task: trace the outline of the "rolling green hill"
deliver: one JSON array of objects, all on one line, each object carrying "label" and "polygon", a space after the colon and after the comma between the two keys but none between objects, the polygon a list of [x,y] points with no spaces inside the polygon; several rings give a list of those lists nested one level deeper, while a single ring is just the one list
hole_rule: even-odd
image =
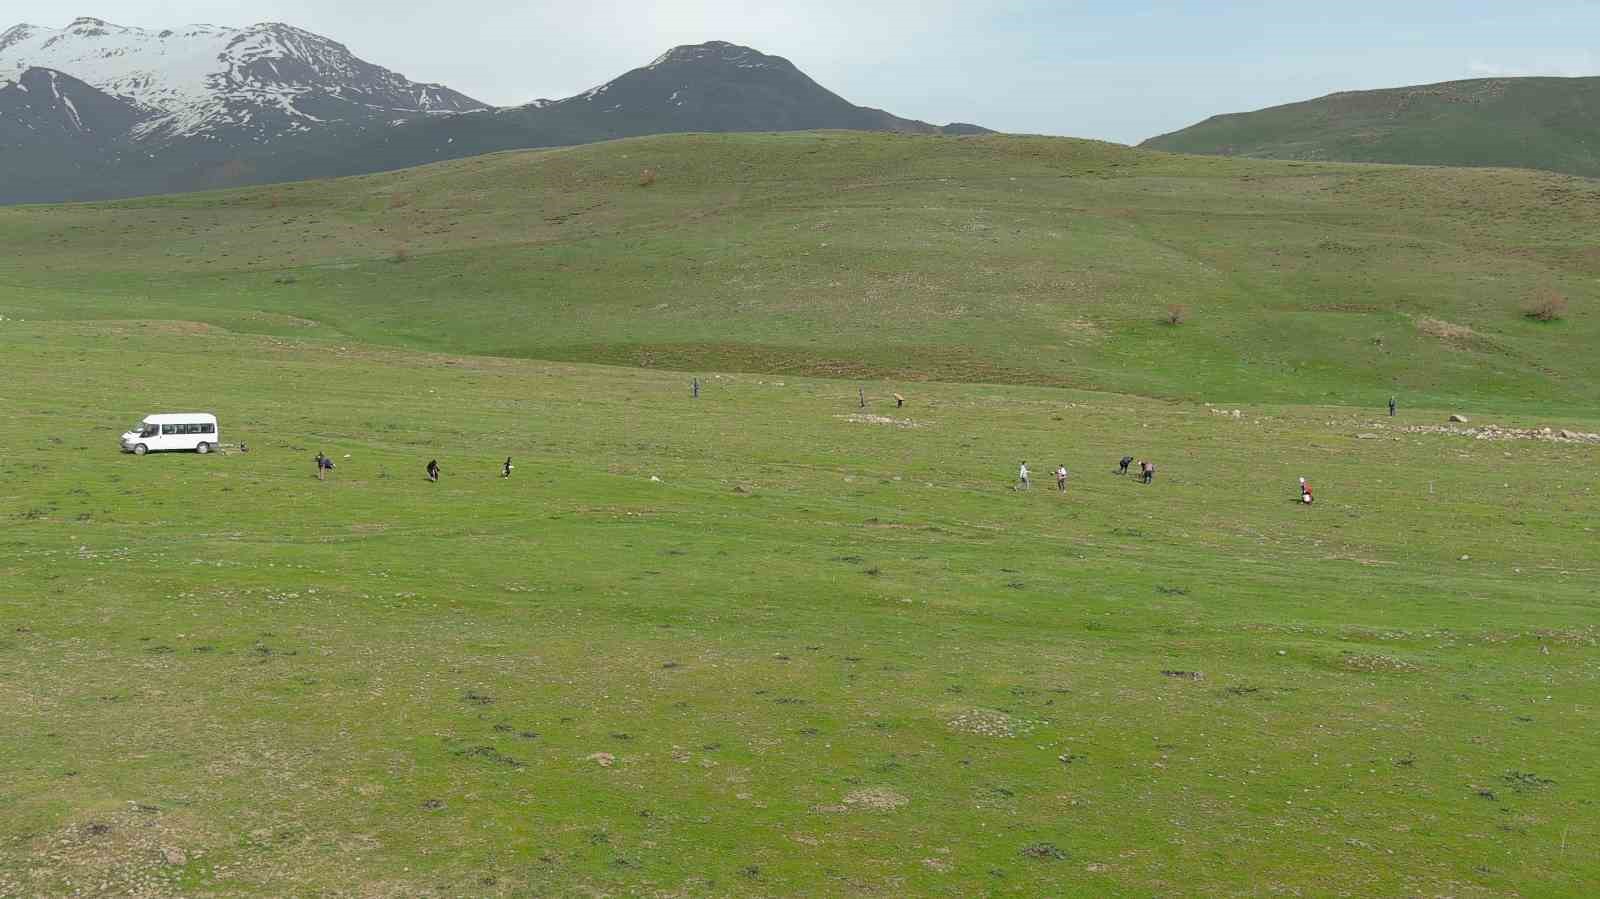
[{"label": "rolling green hill", "polygon": [[1591,177],[1600,176],[1600,78],[1521,77],[1484,79],[1339,94],[1247,113],[1219,115],[1191,127],[1146,141],[1143,147],[1176,152],[1279,159],[1392,163],[1417,165],[1532,168]]},{"label": "rolling green hill", "polygon": [[[0,209],[2,314],[13,317],[195,320],[239,331],[385,343],[441,351],[671,368],[1073,386],[1183,399],[1378,403],[1395,391],[1417,402],[1508,408],[1593,408],[1600,390],[1595,302],[1600,293],[1600,182],[1531,172],[1360,167],[1175,156],[1068,139],[822,133],[648,137],[575,148],[497,154],[385,174],[322,182],[109,203]],[[1554,289],[1570,299],[1563,321],[1531,322],[1520,310],[1531,294]],[[1163,323],[1170,306],[1187,307],[1182,325]]]}]

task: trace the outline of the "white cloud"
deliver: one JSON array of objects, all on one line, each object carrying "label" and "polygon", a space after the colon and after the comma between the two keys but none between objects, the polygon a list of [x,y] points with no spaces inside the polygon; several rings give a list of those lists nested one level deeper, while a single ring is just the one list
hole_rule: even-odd
[{"label": "white cloud", "polygon": [[1472,61],[1466,68],[1472,77],[1527,77],[1531,76],[1584,77],[1600,75],[1600,66],[1593,57],[1555,60],[1546,59],[1510,64],[1482,61]]}]

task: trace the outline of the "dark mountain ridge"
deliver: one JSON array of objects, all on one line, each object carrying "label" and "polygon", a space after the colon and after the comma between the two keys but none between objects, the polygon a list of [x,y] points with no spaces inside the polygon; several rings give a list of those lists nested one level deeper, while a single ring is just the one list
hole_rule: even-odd
[{"label": "dark mountain ridge", "polygon": [[[975,124],[939,126],[856,105],[821,86],[786,59],[722,41],[676,47],[648,64],[574,97],[495,109],[438,85],[420,84],[358,59],[342,44],[290,26],[268,23],[240,30],[196,25],[182,32],[129,29],[96,19],[78,19],[62,31],[17,25],[0,37],[0,93],[19,113],[8,123],[0,105],[1,203],[107,198],[375,172],[508,149],[560,146],[659,133],[840,129],[935,134],[989,133]],[[41,106],[8,67],[24,72],[56,71],[75,101],[60,107]],[[151,74],[149,66],[178,56],[188,61]],[[24,66],[30,59],[47,59],[56,67]]]}]

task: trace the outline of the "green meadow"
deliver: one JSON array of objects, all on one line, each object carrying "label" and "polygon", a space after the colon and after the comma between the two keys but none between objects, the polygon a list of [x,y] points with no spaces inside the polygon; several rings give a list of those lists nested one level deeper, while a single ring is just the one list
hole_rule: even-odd
[{"label": "green meadow", "polygon": [[[1412,405],[1467,403],[1484,410],[1600,413],[1600,315],[1600,182],[1538,172],[1287,163],[1175,156],[1077,140],[1008,137],[938,138],[849,133],[652,137],[559,150],[495,154],[383,175],[112,203],[0,209],[0,280],[8,317],[196,320],[240,332],[353,340],[444,352],[662,368],[1068,387],[1203,402],[1379,403],[1397,391]],[[1545,291],[1566,297],[1570,312],[1561,322],[1529,321],[1522,307]],[[1171,306],[1185,307],[1182,327],[1162,324]]]},{"label": "green meadow", "polygon": [[[1188,159],[1071,141],[818,135],[661,138],[454,162],[384,176],[110,204],[0,209],[0,354],[7,376],[0,441],[0,896],[1586,896],[1600,883],[1596,442],[1479,438],[1444,423],[1598,432],[1593,182],[1548,175]],[[209,410],[249,453],[122,455],[116,437],[144,413]],[[1528,321],[1519,304],[1553,288],[1571,301],[1561,321]],[[1154,485],[1113,473],[1123,454],[1158,462]],[[320,450],[338,465],[325,482],[311,468]],[[1317,504],[1297,503],[1296,478],[1313,482]],[[1012,489],[1025,459],[1035,486]]]}]

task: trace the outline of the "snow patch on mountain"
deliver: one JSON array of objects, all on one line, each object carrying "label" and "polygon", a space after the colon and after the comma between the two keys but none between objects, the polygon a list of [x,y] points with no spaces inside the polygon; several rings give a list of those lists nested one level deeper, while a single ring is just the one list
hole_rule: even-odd
[{"label": "snow patch on mountain", "polygon": [[0,78],[35,66],[61,71],[153,114],[136,128],[135,138],[173,138],[222,133],[241,128],[254,140],[324,122],[312,109],[329,100],[374,111],[422,114],[476,110],[484,105],[439,85],[413,83],[396,73],[359,60],[342,44],[291,26],[271,22],[238,28],[202,24],[158,32],[115,25],[96,18],[79,18],[61,30],[23,24],[0,33]]},{"label": "snow patch on mountain", "polygon": [[780,58],[768,56],[753,49],[723,41],[712,41],[701,44],[678,46],[662,54],[644,68],[652,70],[673,63],[704,63],[714,61],[731,63],[740,68],[781,68],[786,62]]}]

